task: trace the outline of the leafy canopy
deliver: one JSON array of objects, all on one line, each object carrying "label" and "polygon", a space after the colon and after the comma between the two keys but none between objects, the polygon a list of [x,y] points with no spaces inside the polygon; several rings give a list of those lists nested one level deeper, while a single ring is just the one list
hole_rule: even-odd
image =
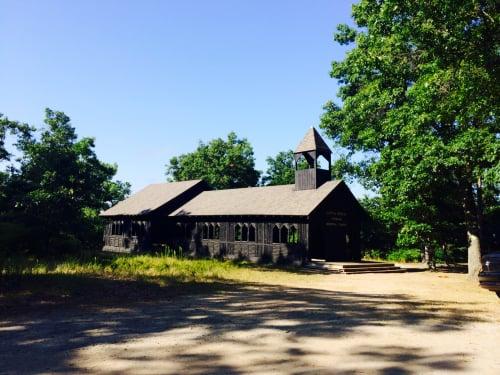
[{"label": "leafy canopy", "polygon": [[288,150],[286,151],[282,151],[277,154],[276,157],[268,157],[266,160],[268,167],[261,181],[263,185],[280,185],[293,184],[295,178],[294,159],[294,155],[292,150]]},{"label": "leafy canopy", "polygon": [[498,189],[500,182],[500,155],[498,115],[500,28],[499,6],[497,1],[416,0],[363,0],[353,7],[353,17],[357,28],[339,24],[335,39],[339,44],[355,44],[343,60],[332,62],[331,76],[342,84],[338,94],[343,103],[340,107],[332,101],[326,104],[321,126],[339,145],[348,148],[352,153],[359,151],[374,155],[351,169],[364,179],[365,187],[377,189],[381,198],[380,204],[392,221],[399,224],[398,240],[407,246],[409,242],[428,245],[453,241],[454,231],[461,230],[465,239],[464,218],[467,225],[467,231],[479,235],[483,211],[498,205]]},{"label": "leafy canopy", "polygon": [[196,179],[203,179],[211,186],[216,189],[221,189],[256,186],[260,176],[260,172],[255,169],[255,162],[253,148],[246,138],[239,139],[235,133],[231,131],[228,135],[226,140],[219,138],[214,139],[207,143],[200,142],[196,150],[193,152],[174,157],[172,157],[166,167],[167,179],[174,181],[182,181]]},{"label": "leafy canopy", "polygon": [[[16,221],[35,237],[44,241],[47,251],[53,239],[70,237],[84,242],[92,238],[92,233],[99,229],[99,212],[129,194],[130,184],[112,180],[116,172],[117,166],[101,162],[94,152],[94,138],[78,138],[68,116],[63,113],[47,109],[45,121],[46,127],[37,135],[34,129],[25,129],[17,142],[17,147],[20,153],[19,166],[6,172],[4,183],[6,191],[0,206],[0,220]],[[32,243],[28,247],[38,246]]]},{"label": "leafy canopy", "polygon": [[[266,160],[268,167],[264,175],[261,180],[262,185],[279,185],[294,184],[295,180],[295,167],[294,152],[290,150],[279,152],[274,158],[269,156]],[[297,162],[297,168],[300,170],[309,168],[307,161],[302,157]]]}]

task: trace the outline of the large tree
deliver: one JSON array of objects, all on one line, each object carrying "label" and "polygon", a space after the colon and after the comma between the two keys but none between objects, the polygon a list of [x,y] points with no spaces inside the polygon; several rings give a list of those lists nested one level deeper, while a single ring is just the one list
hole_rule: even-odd
[{"label": "large tree", "polygon": [[33,128],[26,124],[15,121],[9,120],[9,118],[0,113],[0,161],[9,161],[11,156],[7,149],[5,145],[6,139],[8,135],[17,136],[26,135],[33,131]]},{"label": "large tree", "polygon": [[294,160],[294,155],[292,150],[288,150],[286,151],[282,151],[277,154],[276,157],[268,157],[266,160],[268,167],[261,181],[263,185],[278,185],[293,184],[295,179]]},{"label": "large tree", "polygon": [[203,179],[216,189],[221,189],[243,187],[256,186],[260,176],[260,172],[255,169],[255,160],[252,146],[245,138],[239,139],[235,133],[231,131],[228,135],[226,140],[219,138],[212,140],[207,143],[200,142],[196,150],[193,152],[174,157],[172,157],[166,167],[167,173],[167,179],[175,181],[182,181],[196,179]]},{"label": "large tree", "polygon": [[500,175],[500,155],[498,114],[500,86],[499,74],[500,20],[498,2],[493,0],[478,1],[436,0],[363,0],[352,8],[356,28],[340,24],[334,39],[341,44],[354,44],[343,61],[332,62],[331,76],[339,80],[342,106],[328,102],[321,126],[337,143],[353,152],[369,152],[373,157],[363,161],[358,170],[377,189],[385,203],[400,219],[400,238],[417,237],[426,247],[449,240],[453,234],[451,228],[464,227],[463,237],[468,239],[469,276],[476,277],[480,266],[483,215],[485,211],[498,206]]},{"label": "large tree", "polygon": [[94,150],[94,138],[78,138],[76,133],[70,122],[70,118],[63,113],[47,109],[45,121],[46,126],[39,134],[33,130],[23,131],[17,143],[17,147],[20,154],[18,165],[9,168],[4,183],[6,191],[0,211],[0,224],[16,223],[23,228],[23,233],[28,233],[32,241],[26,245],[29,249],[49,251],[55,249],[55,241],[59,243],[67,238],[83,243],[96,238],[94,229],[99,226],[98,214],[102,209],[106,208],[129,193],[130,184],[112,180],[117,170],[116,166],[101,162],[97,157]]}]

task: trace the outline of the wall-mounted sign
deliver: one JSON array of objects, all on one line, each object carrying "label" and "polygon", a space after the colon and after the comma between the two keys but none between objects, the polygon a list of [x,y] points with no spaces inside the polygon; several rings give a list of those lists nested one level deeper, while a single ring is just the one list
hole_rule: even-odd
[{"label": "wall-mounted sign", "polygon": [[324,223],[328,226],[341,227],[347,227],[347,213],[342,211],[327,211],[325,217],[326,215],[326,223]]}]

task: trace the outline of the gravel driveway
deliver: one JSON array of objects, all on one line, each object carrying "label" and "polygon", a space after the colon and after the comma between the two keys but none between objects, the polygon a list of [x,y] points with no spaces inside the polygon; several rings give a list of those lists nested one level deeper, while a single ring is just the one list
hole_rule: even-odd
[{"label": "gravel driveway", "polygon": [[215,284],[207,290],[174,297],[143,301],[124,300],[100,304],[82,304],[42,305],[4,315],[0,320],[0,373],[38,374],[43,373],[134,374],[235,374],[246,373],[301,374],[398,374],[447,373],[500,374],[500,300],[493,294],[468,283],[463,274],[416,272],[406,274],[316,275],[305,284],[303,275],[277,285],[253,283]]}]

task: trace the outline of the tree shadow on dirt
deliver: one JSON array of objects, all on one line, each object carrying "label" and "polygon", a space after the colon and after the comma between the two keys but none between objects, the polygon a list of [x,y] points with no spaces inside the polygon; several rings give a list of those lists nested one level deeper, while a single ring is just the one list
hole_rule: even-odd
[{"label": "tree shadow on dirt", "polygon": [[[473,315],[476,310],[473,304],[458,304],[419,300],[404,294],[389,295],[339,292],[258,284],[245,284],[224,282],[172,284],[172,280],[163,280],[167,287],[146,282],[120,281],[79,276],[45,276],[32,279],[44,290],[64,280],[63,295],[53,296],[41,294],[27,295],[22,307],[6,303],[0,313],[0,373],[36,374],[41,372],[62,373],[102,372],[109,373],[201,373],[205,374],[271,372],[286,368],[289,373],[321,373],[321,368],[311,368],[311,358],[325,356],[329,349],[324,346],[325,340],[343,339],[362,332],[364,328],[402,327],[431,332],[461,331],[469,322],[479,322]],[[397,364],[379,369],[379,373],[387,374],[434,370],[459,371],[464,368],[463,353],[446,354],[430,353],[421,348],[403,345],[395,347],[360,347],[355,354],[360,360],[375,359]],[[113,345],[103,357],[112,364],[105,372],[97,361],[94,369],[79,369],[76,358],[84,360],[103,344]],[[303,347],[305,342],[317,342],[313,350]],[[355,369],[339,369],[335,373],[356,373]]]}]

